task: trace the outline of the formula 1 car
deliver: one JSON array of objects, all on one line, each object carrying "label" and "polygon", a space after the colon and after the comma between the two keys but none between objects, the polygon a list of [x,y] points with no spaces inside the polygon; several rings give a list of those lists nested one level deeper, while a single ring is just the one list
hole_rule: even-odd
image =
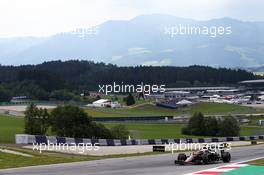
[{"label": "formula 1 car", "polygon": [[215,163],[221,160],[222,161],[225,163],[226,163],[230,162],[231,158],[231,154],[230,153],[225,151],[226,150],[219,150],[218,152],[209,148],[204,149],[204,148],[200,150],[192,153],[188,156],[186,154],[182,153],[180,153],[175,161],[175,164],[184,165],[195,165],[208,164]]}]

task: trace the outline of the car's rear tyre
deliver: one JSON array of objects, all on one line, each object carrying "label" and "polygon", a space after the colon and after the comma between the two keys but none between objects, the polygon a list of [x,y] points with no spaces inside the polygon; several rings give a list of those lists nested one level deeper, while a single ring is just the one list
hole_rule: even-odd
[{"label": "car's rear tyre", "polygon": [[222,161],[226,163],[230,162],[231,158],[231,154],[228,152],[223,152],[222,155]]},{"label": "car's rear tyre", "polygon": [[205,152],[202,156],[202,160],[204,164],[208,164],[209,162],[209,155],[206,153]]},{"label": "car's rear tyre", "polygon": [[179,154],[177,159],[179,164],[184,164],[184,163],[187,158],[187,157],[184,153],[180,153],[182,154]]}]

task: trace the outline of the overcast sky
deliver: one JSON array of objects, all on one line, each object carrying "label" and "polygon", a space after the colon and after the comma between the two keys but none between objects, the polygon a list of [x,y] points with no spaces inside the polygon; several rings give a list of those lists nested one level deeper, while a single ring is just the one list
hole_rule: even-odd
[{"label": "overcast sky", "polygon": [[179,17],[190,18],[201,20],[205,20],[214,18],[229,17],[249,21],[264,21],[264,0],[0,0],[0,37],[23,36],[46,36],[71,30],[78,27],[88,27],[102,23],[108,20],[112,20],[116,19],[123,20],[128,20],[138,15],[158,13],[175,15]]}]

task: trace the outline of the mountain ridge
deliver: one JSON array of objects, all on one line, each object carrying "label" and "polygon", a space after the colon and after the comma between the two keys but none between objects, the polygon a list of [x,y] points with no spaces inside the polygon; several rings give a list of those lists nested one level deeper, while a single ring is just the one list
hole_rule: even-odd
[{"label": "mountain ridge", "polygon": [[[260,31],[264,31],[264,22],[248,22],[226,17],[218,19],[212,19],[204,21],[175,17],[171,15],[151,14],[153,15],[144,15],[138,16],[129,20],[113,20],[105,22],[97,26],[98,34],[94,35],[90,34],[83,37],[70,33],[57,34],[46,38],[37,38],[30,47],[21,47],[24,45],[12,50],[12,54],[5,54],[0,50],[0,63],[5,65],[9,64],[14,65],[26,64],[30,63],[35,64],[45,61],[57,60],[82,59],[115,64],[122,66],[147,65],[154,65],[186,66],[195,64],[212,66],[217,67],[250,67],[264,64],[264,34]],[[180,24],[184,25],[205,26],[232,26],[232,34],[227,36],[221,36],[213,38],[209,36],[199,35],[189,35],[170,37],[165,34],[165,27],[174,27]],[[22,43],[28,38],[17,38],[13,43]],[[18,52],[14,52],[17,48]]]}]

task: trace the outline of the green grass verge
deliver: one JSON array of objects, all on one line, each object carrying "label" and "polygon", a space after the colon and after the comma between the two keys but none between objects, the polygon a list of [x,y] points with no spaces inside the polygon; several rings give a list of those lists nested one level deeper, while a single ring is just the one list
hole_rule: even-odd
[{"label": "green grass verge", "polygon": [[30,166],[43,165],[54,164],[63,163],[67,163],[85,161],[97,160],[111,158],[131,157],[136,156],[141,156],[158,154],[162,154],[164,153],[154,152],[140,153],[130,154],[108,155],[110,156],[100,156],[80,155],[70,154],[51,152],[45,152],[41,153],[37,152],[32,152],[32,150],[19,147],[1,146],[0,148],[5,149],[11,150],[31,155],[34,157],[27,157],[19,155],[12,154],[0,152],[0,169],[13,168]]},{"label": "green grass verge", "polygon": [[240,135],[243,136],[247,136],[260,135],[264,135],[264,127],[256,126],[241,126],[241,128]]},{"label": "green grass verge", "polygon": [[70,162],[87,161],[101,159],[104,157],[92,156],[88,156],[69,154],[50,152],[48,152],[40,153],[36,151],[33,152],[31,149],[28,149],[15,146],[9,147],[11,146],[1,146],[0,148],[2,149],[6,149],[15,151],[23,153],[30,155],[33,157],[29,157],[13,154],[8,153],[0,152],[0,169],[11,168],[21,167],[28,166],[45,165],[49,164],[66,163]]},{"label": "green grass verge", "polygon": [[133,108],[122,108],[118,109],[104,108],[92,108],[88,107],[84,109],[90,116],[97,117],[122,117],[143,116],[158,116],[179,115],[191,115],[196,112],[201,112],[206,115],[215,114],[227,115],[230,114],[260,113],[264,112],[264,110],[262,109],[257,109],[250,107],[243,106],[232,104],[228,104],[212,103],[202,102],[204,103],[199,103],[191,106],[189,107],[178,109],[170,109],[149,104],[144,105],[135,107]]},{"label": "green grass verge", "polygon": [[255,165],[259,165],[264,166],[264,159],[259,159],[257,160],[253,160],[255,161],[248,162],[248,164]]},{"label": "green grass verge", "polygon": [[57,155],[57,156],[39,155],[35,155],[32,157],[28,157],[17,155],[5,153],[0,153],[0,168],[2,169],[7,168],[11,168],[29,166],[42,165],[60,163],[74,162],[81,161],[96,160],[100,158],[96,158],[89,156],[61,156]]}]

